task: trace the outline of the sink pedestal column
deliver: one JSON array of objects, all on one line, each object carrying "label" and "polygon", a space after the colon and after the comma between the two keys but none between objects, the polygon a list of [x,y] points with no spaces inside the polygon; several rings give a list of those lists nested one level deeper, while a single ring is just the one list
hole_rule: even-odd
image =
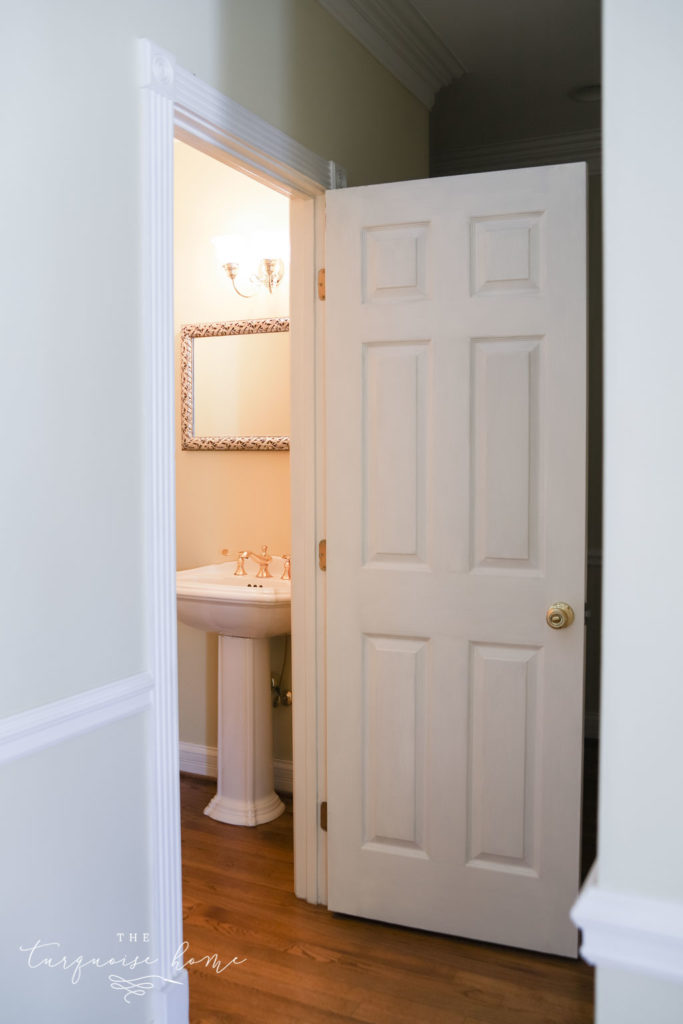
[{"label": "sink pedestal column", "polygon": [[272,711],[270,697],[270,655],[268,639],[250,639],[219,635],[218,763],[218,779],[217,794],[206,807],[204,813],[217,820],[231,824],[252,826],[274,820],[285,810],[284,805],[274,790],[272,755]]}]

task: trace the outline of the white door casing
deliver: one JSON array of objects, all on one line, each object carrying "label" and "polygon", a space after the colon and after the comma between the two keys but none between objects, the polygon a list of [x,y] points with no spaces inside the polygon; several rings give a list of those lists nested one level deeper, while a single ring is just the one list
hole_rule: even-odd
[{"label": "white door casing", "polygon": [[[573,164],[357,188],[327,194],[327,554],[329,909],[494,942],[575,956],[578,936],[568,916],[579,882],[585,568],[586,348],[585,165]],[[577,618],[571,627],[553,631],[546,623],[546,609],[557,600],[572,604]]]},{"label": "white door casing", "polygon": [[[320,462],[317,391],[319,368],[317,347],[321,316],[312,285],[316,264],[321,257],[325,188],[345,185],[344,169],[319,157],[176,64],[174,56],[148,40],[141,39],[138,52],[142,106],[142,251],[145,354],[145,429],[146,461],[145,526],[148,543],[147,609],[153,728],[152,781],[154,890],[152,915],[160,964],[169,964],[182,941],[182,920],[178,772],[174,500],[173,347],[168,343],[173,334],[173,135],[291,196],[291,235],[293,256],[290,291],[292,332],[292,440],[299,439],[290,453],[293,504],[292,557],[299,570],[292,599],[293,653],[297,683],[297,700],[293,710],[295,741],[295,892],[314,903],[321,899],[319,873],[320,842],[317,825],[318,749],[316,673],[323,642],[321,609],[324,598],[318,585],[312,553],[318,533]],[[172,1023],[187,1021],[187,971],[182,971],[159,993],[157,1018]]]}]

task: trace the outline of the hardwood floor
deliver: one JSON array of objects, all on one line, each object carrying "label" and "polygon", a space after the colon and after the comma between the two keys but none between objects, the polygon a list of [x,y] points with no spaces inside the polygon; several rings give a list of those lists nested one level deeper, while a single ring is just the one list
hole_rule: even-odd
[{"label": "hardwood floor", "polygon": [[319,1022],[381,1024],[589,1024],[593,1019],[593,971],[580,962],[482,944],[331,914],[324,908],[309,905],[293,896],[292,811],[290,799],[285,814],[274,822],[251,829],[220,824],[202,814],[216,786],[211,781],[191,776],[181,777],[184,929],[188,947],[184,960],[218,956],[223,970],[219,973],[205,962],[189,965],[191,1024],[315,1024]]}]

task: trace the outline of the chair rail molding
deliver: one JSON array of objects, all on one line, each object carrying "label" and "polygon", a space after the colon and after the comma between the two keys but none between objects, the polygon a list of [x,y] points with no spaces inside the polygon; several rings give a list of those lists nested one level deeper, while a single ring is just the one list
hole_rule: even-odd
[{"label": "chair rail molding", "polygon": [[[172,964],[182,941],[176,616],[175,541],[173,250],[173,144],[174,136],[268,184],[294,199],[313,199],[314,203],[292,203],[293,223],[306,222],[303,236],[310,251],[301,265],[314,261],[325,190],[346,185],[345,169],[315,154],[177,65],[175,57],[145,38],[138,41],[138,71],[142,112],[141,224],[142,318],[144,381],[146,594],[145,598],[147,649],[151,680],[152,740],[152,918],[156,939],[155,954],[163,964]],[[318,830],[308,823],[316,821],[318,734],[314,734],[311,753],[304,749],[297,763],[297,787],[301,796],[295,840],[302,864],[296,871],[306,882],[298,894],[316,903]],[[306,723],[317,709],[315,662],[320,629],[315,575],[301,572],[297,598],[292,601],[292,619],[299,622],[304,654],[298,666],[300,696],[294,719]],[[187,971],[182,970],[154,995],[156,1024],[187,1024],[189,1011]],[[314,431],[307,422],[297,435],[304,439],[296,473],[304,480],[300,502],[314,507],[318,473],[316,449],[305,442]],[[293,533],[293,547],[312,551],[315,535],[308,513]],[[297,289],[307,297],[299,305],[315,326],[313,288],[292,274],[293,307]],[[307,383],[299,386],[297,406],[315,409],[315,393]],[[315,350],[317,328],[306,322],[299,345]],[[306,351],[309,380],[315,380],[315,352]],[[316,212],[296,217],[295,209],[315,205]],[[297,846],[297,833],[305,833],[305,844]]]},{"label": "chair rail molding", "polygon": [[148,709],[151,703],[152,678],[148,673],[138,675],[107,684],[22,712],[0,719],[0,764],[27,756]]},{"label": "chair rail molding", "polygon": [[466,70],[409,0],[319,0],[320,4],[392,74],[429,109],[433,106],[436,94],[443,87],[464,74]]},{"label": "chair rail molding", "polygon": [[683,903],[645,898],[635,894],[608,890],[600,887],[597,861],[590,872],[571,912],[572,920],[583,932],[580,954],[589,964],[599,967],[609,967],[638,972],[683,983]]}]

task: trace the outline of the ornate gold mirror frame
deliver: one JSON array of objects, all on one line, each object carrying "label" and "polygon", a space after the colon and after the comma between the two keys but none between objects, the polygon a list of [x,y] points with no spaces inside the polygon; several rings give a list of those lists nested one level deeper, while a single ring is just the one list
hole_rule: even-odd
[{"label": "ornate gold mirror frame", "polygon": [[290,328],[289,317],[280,318],[258,319],[184,325],[181,331],[181,442],[182,450],[289,450],[289,436],[194,436],[194,339],[199,338],[276,333],[287,333]]}]

